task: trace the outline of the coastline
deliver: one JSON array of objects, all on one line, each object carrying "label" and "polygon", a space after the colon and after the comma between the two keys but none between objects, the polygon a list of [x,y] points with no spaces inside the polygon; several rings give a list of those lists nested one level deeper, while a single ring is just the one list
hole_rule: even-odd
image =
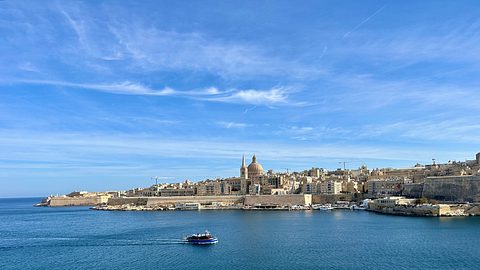
[{"label": "coastline", "polygon": [[114,197],[100,199],[101,196],[90,196],[86,198],[61,196],[63,197],[47,197],[40,203],[34,205],[36,206],[59,207],[82,206],[91,206],[90,209],[100,211],[165,211],[232,210],[255,211],[295,211],[330,210],[364,210],[381,214],[400,216],[427,217],[480,216],[480,204],[439,203],[435,204],[414,204],[418,199],[408,199],[401,197],[393,197],[371,200],[367,199],[362,202],[356,201],[346,201],[330,203],[319,203],[321,198],[306,194],[292,194],[288,195],[256,195],[214,196],[185,196],[163,197]]}]

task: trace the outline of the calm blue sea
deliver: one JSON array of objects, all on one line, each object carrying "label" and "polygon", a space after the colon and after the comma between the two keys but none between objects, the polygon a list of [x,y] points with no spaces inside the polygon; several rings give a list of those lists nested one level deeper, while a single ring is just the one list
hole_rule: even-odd
[{"label": "calm blue sea", "polygon": [[[339,211],[325,212],[262,212],[230,211],[168,212],[112,212],[94,211],[84,207],[56,208],[32,207],[40,198],[22,199],[0,199],[0,269],[223,269],[441,269],[480,269],[480,218],[416,218],[388,216],[364,212]],[[221,241],[215,246],[192,246],[179,241],[183,235],[201,231],[208,229]]]}]

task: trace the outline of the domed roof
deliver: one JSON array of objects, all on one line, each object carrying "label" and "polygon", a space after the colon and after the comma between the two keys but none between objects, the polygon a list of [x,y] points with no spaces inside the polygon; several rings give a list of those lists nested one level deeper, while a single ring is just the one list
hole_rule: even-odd
[{"label": "domed roof", "polygon": [[260,163],[257,163],[255,154],[252,158],[252,162],[248,165],[248,173],[253,175],[254,174],[263,174],[264,172],[264,170]]}]

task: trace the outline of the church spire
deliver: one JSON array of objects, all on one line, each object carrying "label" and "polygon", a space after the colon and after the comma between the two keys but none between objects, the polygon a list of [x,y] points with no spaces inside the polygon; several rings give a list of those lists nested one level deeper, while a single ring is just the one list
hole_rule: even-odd
[{"label": "church spire", "polygon": [[242,161],[242,165],[240,169],[240,177],[244,179],[248,179],[248,167],[246,165],[245,159],[245,155],[243,155]]},{"label": "church spire", "polygon": [[256,155],[254,154],[252,158],[252,163],[256,163]]}]

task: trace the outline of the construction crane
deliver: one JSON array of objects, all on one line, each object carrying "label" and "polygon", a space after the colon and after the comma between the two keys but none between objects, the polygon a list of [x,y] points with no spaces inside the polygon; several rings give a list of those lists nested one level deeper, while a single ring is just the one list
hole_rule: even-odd
[{"label": "construction crane", "polygon": [[339,164],[343,164],[343,170],[346,170],[346,165],[347,163],[351,163],[351,161],[341,161],[343,162],[338,162]]},{"label": "construction crane", "polygon": [[350,160],[352,161],[342,161],[337,163],[342,165],[343,163],[343,170],[346,170],[346,164],[353,163],[362,163],[362,165],[365,165],[365,162],[363,161],[354,161]]}]

